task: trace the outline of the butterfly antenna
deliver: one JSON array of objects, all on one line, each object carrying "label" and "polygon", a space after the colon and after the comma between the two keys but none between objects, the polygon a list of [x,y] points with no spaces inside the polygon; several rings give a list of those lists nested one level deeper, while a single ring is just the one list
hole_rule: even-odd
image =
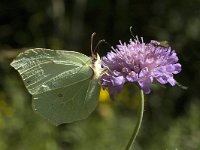
[{"label": "butterfly antenna", "polygon": [[102,40],[99,40],[94,50],[94,53],[96,53],[96,50],[101,43],[106,42],[103,38]]},{"label": "butterfly antenna", "polygon": [[96,35],[95,31],[93,34],[92,32],[91,39],[91,55],[93,56],[94,55],[93,46],[93,41],[95,35]]},{"label": "butterfly antenna", "polygon": [[112,48],[111,44],[110,44],[106,41],[104,41],[106,45],[107,44],[110,48]]}]

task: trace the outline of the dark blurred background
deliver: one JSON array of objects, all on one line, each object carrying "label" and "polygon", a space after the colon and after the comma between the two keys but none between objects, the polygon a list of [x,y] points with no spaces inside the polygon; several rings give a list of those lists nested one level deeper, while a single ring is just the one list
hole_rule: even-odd
[{"label": "dark blurred background", "polygon": [[[136,87],[131,85],[127,85],[119,96],[117,96],[116,101],[110,101],[108,95],[105,91],[101,92],[99,104],[96,110],[88,119],[81,121],[56,127],[52,126],[44,119],[32,111],[31,104],[31,98],[24,86],[18,74],[9,64],[16,55],[26,49],[34,47],[42,47],[56,49],[75,50],[90,55],[90,37],[93,32],[97,33],[95,38],[94,45],[101,39],[106,39],[107,42],[113,46],[119,43],[119,39],[123,42],[128,42],[131,37],[129,29],[132,25],[134,34],[143,37],[145,42],[152,40],[167,40],[176,51],[183,69],[181,73],[175,76],[176,80],[189,88],[186,91],[178,87],[165,87],[153,86],[151,94],[145,96],[145,110],[143,123],[139,134],[134,145],[136,150],[200,150],[200,70],[200,0],[108,0],[14,0],[16,1],[0,0],[0,150],[108,150],[123,150],[129,139],[133,130],[137,116],[137,112],[139,97],[139,93]],[[98,48],[98,51],[102,57],[111,49],[107,44],[101,44]]]}]

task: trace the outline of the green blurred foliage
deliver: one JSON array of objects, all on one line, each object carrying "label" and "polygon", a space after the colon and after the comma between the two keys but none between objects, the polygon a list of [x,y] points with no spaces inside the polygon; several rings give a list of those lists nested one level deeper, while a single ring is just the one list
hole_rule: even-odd
[{"label": "green blurred foliage", "polygon": [[[19,0],[11,1],[1,0],[0,3],[0,150],[98,150],[102,149],[104,150],[123,149],[128,141],[135,124],[135,120],[137,117],[137,112],[139,96],[138,90],[135,86],[127,85],[119,96],[116,97],[116,101],[107,102],[101,102],[96,110],[88,119],[70,124],[63,125],[55,127],[51,125],[44,119],[32,111],[31,104],[31,96],[29,95],[16,71],[8,65],[17,54],[25,49],[32,47],[42,47],[56,49],[60,49],[75,50],[90,55],[90,36],[93,32],[97,32],[94,44],[100,39],[104,39],[112,45],[118,44],[118,41],[127,42],[132,38],[128,28],[133,25],[133,33],[143,37],[146,42],[152,39],[161,40],[167,40],[177,52],[184,70],[178,75],[175,76],[177,80],[184,85],[188,86],[188,90],[183,90],[178,87],[165,86],[167,87],[152,86],[152,93],[145,96],[145,110],[143,123],[138,137],[134,145],[136,150],[200,150],[200,94],[199,90],[200,84],[200,55],[199,51],[200,47],[200,0],[154,0],[150,1],[138,0],[65,0],[44,0],[40,1],[34,0]],[[98,50],[101,56],[105,55],[111,48],[105,44],[98,46]]]}]

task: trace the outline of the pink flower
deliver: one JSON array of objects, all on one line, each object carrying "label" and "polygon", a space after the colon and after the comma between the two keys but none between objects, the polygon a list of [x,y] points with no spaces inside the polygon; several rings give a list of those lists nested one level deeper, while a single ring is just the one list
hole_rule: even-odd
[{"label": "pink flower", "polygon": [[162,46],[160,42],[154,41],[149,42],[151,43],[144,43],[141,37],[141,43],[137,37],[133,40],[130,40],[129,44],[123,43],[125,44],[120,43],[115,50],[114,47],[111,52],[108,52],[106,56],[102,57],[101,62],[102,60],[102,66],[108,70],[101,78],[101,83],[103,87],[107,87],[111,95],[114,94],[119,93],[126,82],[138,83],[142,90],[147,94],[151,91],[149,87],[155,78],[159,83],[164,84],[169,83],[173,86],[176,85],[176,81],[173,77],[173,75],[179,73],[181,70],[181,65],[178,61],[178,58],[174,50],[172,50],[170,46]]}]

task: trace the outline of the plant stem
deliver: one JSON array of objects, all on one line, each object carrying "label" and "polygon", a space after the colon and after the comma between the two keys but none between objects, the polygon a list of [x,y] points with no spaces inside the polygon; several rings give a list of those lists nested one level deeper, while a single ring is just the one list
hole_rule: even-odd
[{"label": "plant stem", "polygon": [[139,114],[138,118],[137,123],[130,139],[127,145],[125,150],[131,150],[131,148],[135,140],[140,128],[142,121],[144,109],[144,95],[142,90],[140,91],[141,97],[139,109]]}]

